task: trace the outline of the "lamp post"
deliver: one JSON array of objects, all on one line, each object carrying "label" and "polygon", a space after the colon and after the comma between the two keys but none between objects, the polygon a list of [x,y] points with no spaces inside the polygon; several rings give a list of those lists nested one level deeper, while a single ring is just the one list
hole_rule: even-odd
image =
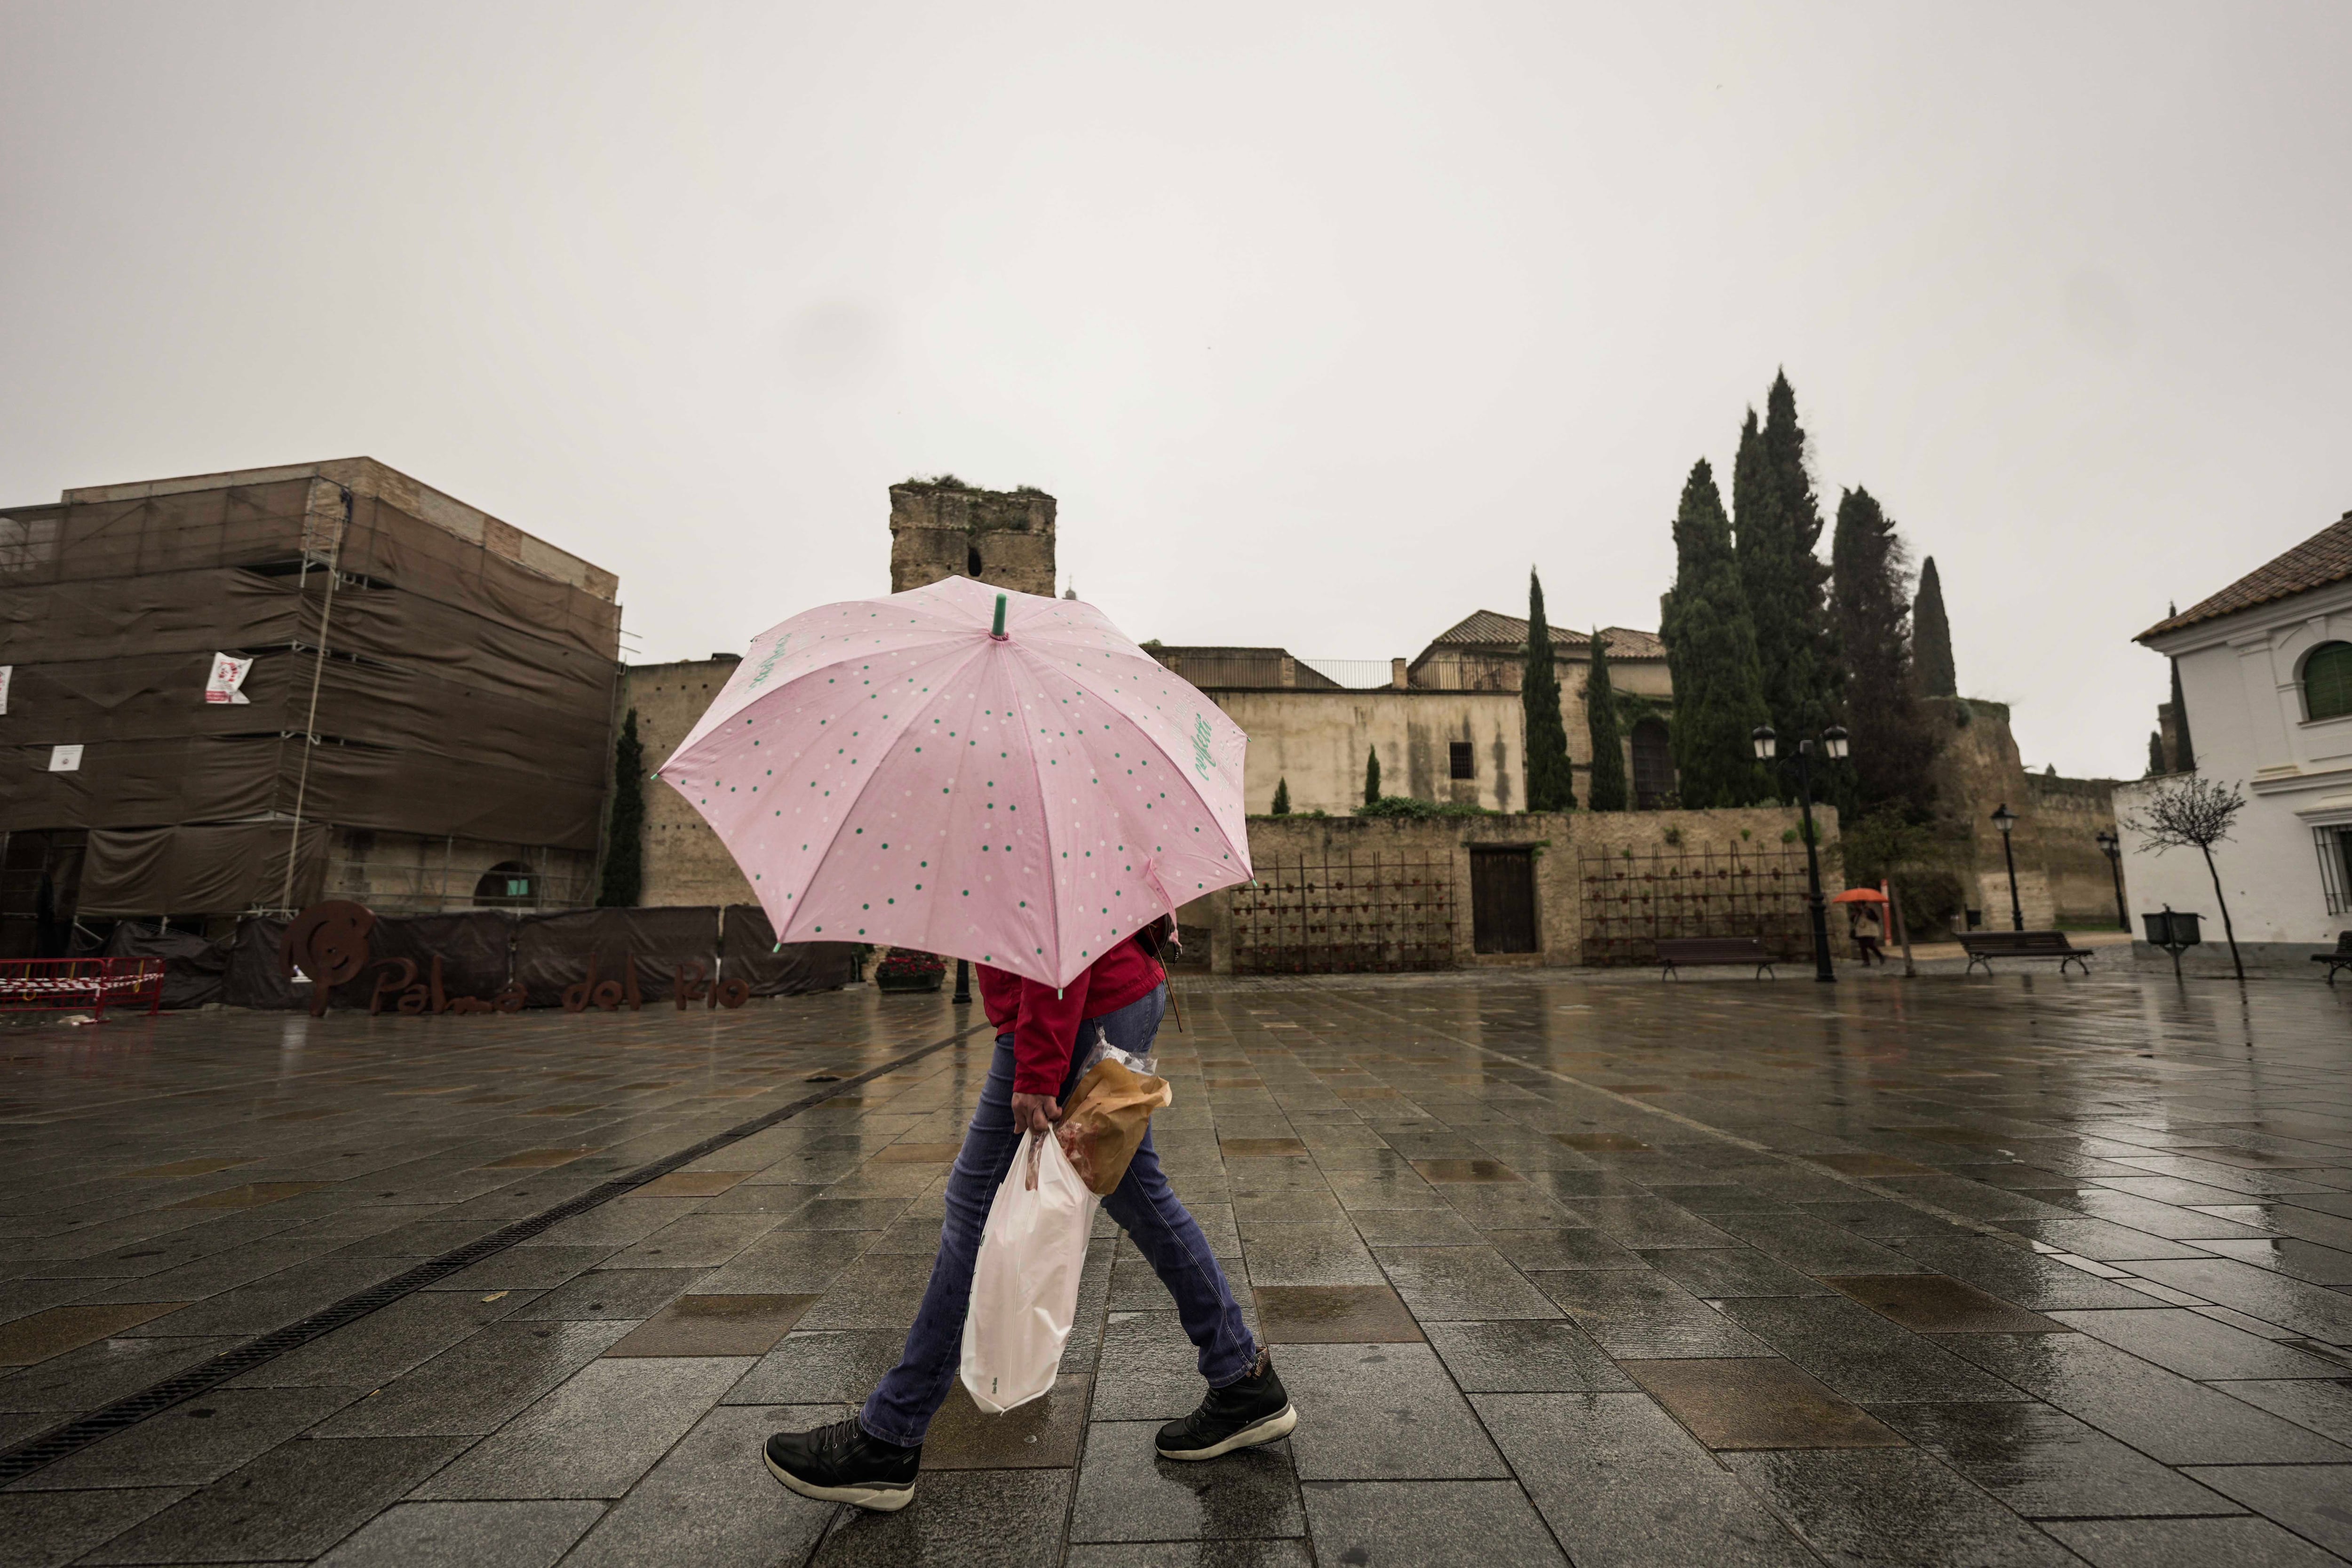
[{"label": "lamp post", "polygon": [[2012,931],[2021,931],[2024,930],[2011,843],[2011,834],[2018,818],[2003,803],[1997,807],[1990,819],[2000,833],[2012,906]]},{"label": "lamp post", "polygon": [[[1811,765],[1814,742],[1810,737],[1798,741],[1796,756],[1809,877],[1809,901],[1818,983],[1834,983],[1835,976],[1832,962],[1825,901],[1821,884],[1811,790]],[[1842,760],[1848,755],[1849,734],[1842,726],[1831,725],[1820,737],[1824,753],[1831,761]],[[1769,763],[1777,757],[1778,734],[1767,724],[1751,731],[1756,758]]]},{"label": "lamp post", "polygon": [[963,958],[959,958],[956,963],[955,986],[950,1000],[953,1005],[969,1005],[971,1001],[970,962]]},{"label": "lamp post", "polygon": [[2120,879],[2120,846],[2118,835],[2111,829],[2103,829],[2094,837],[2103,853],[2110,859],[2120,929],[2127,932],[2131,930],[2123,885]]}]

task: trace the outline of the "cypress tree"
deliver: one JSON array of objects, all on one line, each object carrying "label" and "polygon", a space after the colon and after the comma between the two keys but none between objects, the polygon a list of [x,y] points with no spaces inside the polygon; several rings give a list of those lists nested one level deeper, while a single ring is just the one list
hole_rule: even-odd
[{"label": "cypress tree", "polygon": [[1592,756],[1588,794],[1590,808],[1595,811],[1624,811],[1629,804],[1626,773],[1604,636],[1597,627],[1591,636],[1590,669],[1584,692]]},{"label": "cypress tree", "polygon": [[635,907],[643,891],[644,751],[638,736],[636,713],[634,709],[627,710],[614,750],[613,796],[609,811],[607,842],[597,901],[598,907]]},{"label": "cypress tree", "polygon": [[2162,776],[2168,770],[2160,731],[2152,731],[2149,739],[2148,763],[2146,777]]},{"label": "cypress tree", "polygon": [[1538,813],[1574,809],[1573,775],[1560,710],[1560,695],[1539,578],[1530,570],[1528,643],[1522,688],[1526,755],[1526,795],[1528,809]]},{"label": "cypress tree", "polygon": [[1801,737],[1818,735],[1838,714],[1832,640],[1824,593],[1830,572],[1816,552],[1822,529],[1819,504],[1807,472],[1805,436],[1797,420],[1793,389],[1781,373],[1769,388],[1766,417],[1759,430],[1752,409],[1742,430],[1734,477],[1734,513],[1740,574],[1755,634],[1768,711],[1786,747]]},{"label": "cypress tree", "polygon": [[1277,783],[1277,787],[1271,805],[1271,815],[1277,816],[1290,815],[1291,804],[1286,778],[1280,778]]},{"label": "cypress tree", "polygon": [[1904,545],[1880,504],[1860,487],[1844,492],[1838,507],[1832,545],[1832,613],[1852,749],[1851,771],[1844,773],[1849,798],[1841,800],[1842,816],[1853,817],[1890,808],[1916,822],[1927,819],[1934,795],[1930,773],[1937,741],[1919,702],[1911,653]]},{"label": "cypress tree", "polygon": [[1912,616],[1912,637],[1915,669],[1921,692],[1929,697],[1958,697],[1957,678],[1949,629],[1936,562],[1930,555],[1921,567]]},{"label": "cypress tree", "polygon": [[1377,754],[1377,748],[1368,746],[1368,758],[1365,778],[1363,804],[1367,806],[1376,805],[1381,798],[1381,767]]},{"label": "cypress tree", "polygon": [[1661,600],[1661,627],[1676,702],[1671,742],[1682,805],[1694,808],[1748,805],[1775,797],[1770,780],[1753,754],[1751,731],[1767,721],[1754,629],[1748,613],[1728,522],[1708,462],[1697,460],[1687,479],[1674,526],[1678,566],[1675,585]]}]

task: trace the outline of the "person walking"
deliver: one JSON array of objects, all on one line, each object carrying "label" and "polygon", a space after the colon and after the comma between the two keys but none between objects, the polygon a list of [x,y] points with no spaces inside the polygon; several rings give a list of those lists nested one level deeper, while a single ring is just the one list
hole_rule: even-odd
[{"label": "person walking", "polygon": [[1883,925],[1878,905],[1872,903],[1860,903],[1850,907],[1851,932],[1864,966],[1868,967],[1874,962],[1883,965],[1887,962],[1882,944]]},{"label": "person walking", "polygon": [[[808,1431],[774,1434],[765,1445],[765,1463],[784,1485],[806,1497],[893,1512],[911,1501],[928,1426],[957,1375],[978,1251],[991,1205],[1025,1136],[1050,1136],[1088,1061],[1082,1047],[1100,1037],[1129,1054],[1146,1055],[1167,1005],[1165,973],[1152,952],[1163,921],[1118,942],[1065,987],[1055,987],[978,964],[984,1012],[998,1032],[990,1072],[947,1186],[945,1223],[931,1278],[898,1363],[872,1392],[857,1416]],[[1265,1349],[1255,1342],[1210,1243],[1166,1182],[1148,1131],[1121,1182],[1102,1205],[1133,1240],[1173,1297],[1209,1390],[1196,1411],[1159,1429],[1155,1448],[1163,1458],[1194,1462],[1280,1438],[1294,1429],[1297,1416]]]}]

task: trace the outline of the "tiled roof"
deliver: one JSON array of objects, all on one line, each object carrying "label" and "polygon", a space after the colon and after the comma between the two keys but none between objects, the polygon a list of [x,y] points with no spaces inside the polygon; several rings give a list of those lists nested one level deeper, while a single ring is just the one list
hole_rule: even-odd
[{"label": "tiled roof", "polygon": [[2137,637],[2140,640],[2352,578],[2352,510],[2339,521],[2201,602],[2151,626]]},{"label": "tiled roof", "polygon": [[[1528,636],[1528,619],[1481,609],[1433,639],[1433,646],[1524,647]],[[1654,633],[1629,628],[1611,626],[1603,629],[1612,656],[1618,658],[1664,658],[1664,645]],[[1554,626],[1550,634],[1556,649],[1584,649],[1590,643],[1589,634]]]}]

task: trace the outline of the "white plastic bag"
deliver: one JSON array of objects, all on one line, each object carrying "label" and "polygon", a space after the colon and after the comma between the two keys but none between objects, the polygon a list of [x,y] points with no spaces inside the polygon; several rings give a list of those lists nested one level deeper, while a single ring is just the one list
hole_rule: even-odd
[{"label": "white plastic bag", "polygon": [[1029,1134],[993,1200],[983,1230],[961,1341],[961,1379],[982,1413],[1002,1414],[1047,1393],[1054,1384],[1065,1342],[1071,1331],[1087,1239],[1099,1200],[1077,1175],[1055,1137]]}]

